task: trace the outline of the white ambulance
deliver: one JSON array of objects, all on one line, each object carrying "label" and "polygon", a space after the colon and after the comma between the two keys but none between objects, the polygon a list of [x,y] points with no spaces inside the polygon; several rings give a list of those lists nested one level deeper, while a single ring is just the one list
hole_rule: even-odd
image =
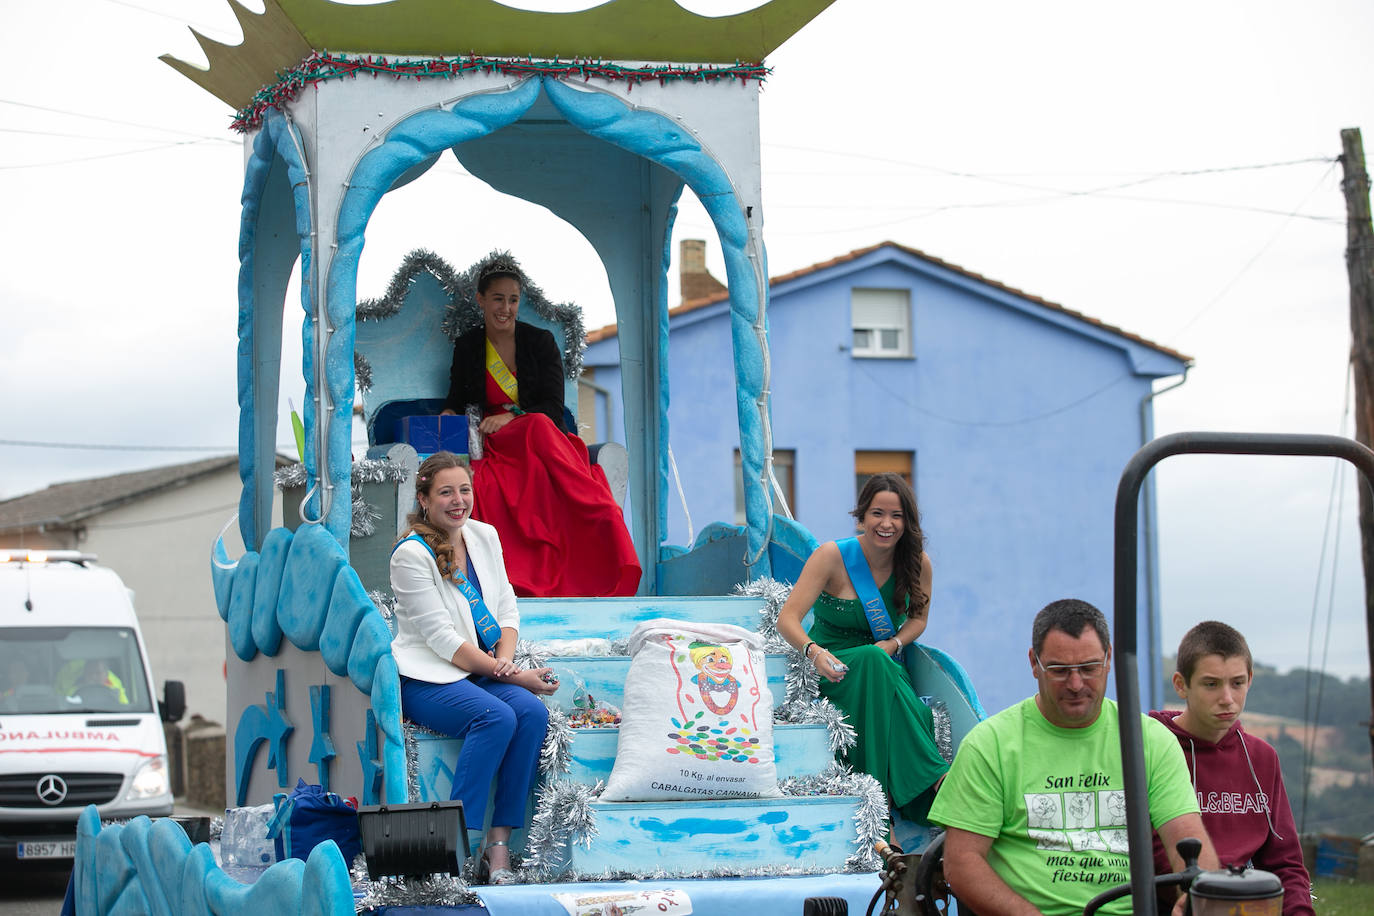
[{"label": "white ambulance", "polygon": [[88,804],[96,804],[102,819],[171,815],[173,803],[162,721],[178,721],[185,712],[184,686],[178,681],[166,682],[164,703],[151,694],[152,677],[129,590],[112,570],[94,564],[95,556],[74,551],[0,550],[0,867],[62,865],[75,854],[75,819]]}]

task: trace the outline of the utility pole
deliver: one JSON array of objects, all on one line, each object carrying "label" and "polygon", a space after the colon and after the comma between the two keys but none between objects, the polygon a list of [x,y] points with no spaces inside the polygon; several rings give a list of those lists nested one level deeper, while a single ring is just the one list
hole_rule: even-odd
[{"label": "utility pole", "polygon": [[[1370,185],[1359,128],[1341,130],[1342,147],[1343,187],[1347,212],[1347,263],[1350,291],[1350,310],[1352,333],[1352,358],[1357,441],[1371,448],[1371,434],[1374,430],[1374,230],[1371,226]],[[1369,483],[1361,478],[1359,489],[1359,521],[1365,588],[1366,627],[1369,658],[1374,672],[1374,502]],[[1372,757],[1374,763],[1374,682],[1371,678],[1371,721],[1369,727]]]}]

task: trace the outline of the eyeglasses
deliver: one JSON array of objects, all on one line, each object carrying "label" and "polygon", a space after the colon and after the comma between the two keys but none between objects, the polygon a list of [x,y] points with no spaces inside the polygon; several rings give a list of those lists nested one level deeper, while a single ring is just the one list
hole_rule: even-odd
[{"label": "eyeglasses", "polygon": [[1107,668],[1107,663],[1105,658],[1099,661],[1070,665],[1052,665],[1046,666],[1034,651],[1032,651],[1037,663],[1041,669],[1053,682],[1067,682],[1074,672],[1078,673],[1083,680],[1092,680],[1104,674]]}]

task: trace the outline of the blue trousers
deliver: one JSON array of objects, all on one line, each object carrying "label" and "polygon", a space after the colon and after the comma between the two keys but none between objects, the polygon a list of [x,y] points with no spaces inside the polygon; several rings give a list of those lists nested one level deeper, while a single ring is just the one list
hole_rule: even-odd
[{"label": "blue trousers", "polygon": [[547,728],[548,712],[542,701],[524,687],[481,676],[473,675],[454,683],[440,684],[401,677],[402,710],[407,718],[433,731],[464,739],[456,762],[450,798],[463,802],[465,819],[470,829],[480,830],[485,820],[488,795],[494,778],[496,785],[491,826],[521,827],[524,823],[527,799],[536,778],[540,752]]}]

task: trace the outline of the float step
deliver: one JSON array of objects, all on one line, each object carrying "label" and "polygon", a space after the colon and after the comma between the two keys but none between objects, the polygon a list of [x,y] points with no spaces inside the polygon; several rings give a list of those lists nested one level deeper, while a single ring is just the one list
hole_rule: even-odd
[{"label": "float step", "polygon": [[521,638],[534,641],[564,639],[578,635],[593,635],[613,639],[628,637],[639,622],[660,618],[669,618],[700,623],[728,623],[756,633],[764,603],[763,598],[740,596],[681,597],[667,596],[637,596],[614,598],[518,598]]},{"label": "float step", "polygon": [[661,869],[680,875],[727,872],[746,873],[753,868],[782,867],[834,872],[843,870],[846,859],[855,852],[858,839],[854,818],[860,799],[848,796],[803,796],[768,799],[594,803],[596,834],[589,847],[570,842],[564,865],[580,875],[628,873],[642,874]]},{"label": "float step", "polygon": [[[774,724],[774,751],[779,780],[821,773],[833,760],[826,726],[818,724]],[[418,786],[421,794],[417,801],[448,800],[452,783],[452,767],[461,748],[461,739],[420,732],[415,733]],[[614,761],[619,735],[616,728],[573,729],[571,772],[556,777],[582,783],[591,783],[609,778]]]},{"label": "float step", "polygon": [[[559,687],[553,696],[556,705],[565,711],[574,710],[574,698],[579,688],[592,695],[596,702],[609,704],[619,709],[624,706],[624,687],[630,668],[631,656],[550,656],[545,661],[559,679]],[[786,701],[786,656],[779,654],[768,654],[765,659],[765,673],[775,709]]]}]

